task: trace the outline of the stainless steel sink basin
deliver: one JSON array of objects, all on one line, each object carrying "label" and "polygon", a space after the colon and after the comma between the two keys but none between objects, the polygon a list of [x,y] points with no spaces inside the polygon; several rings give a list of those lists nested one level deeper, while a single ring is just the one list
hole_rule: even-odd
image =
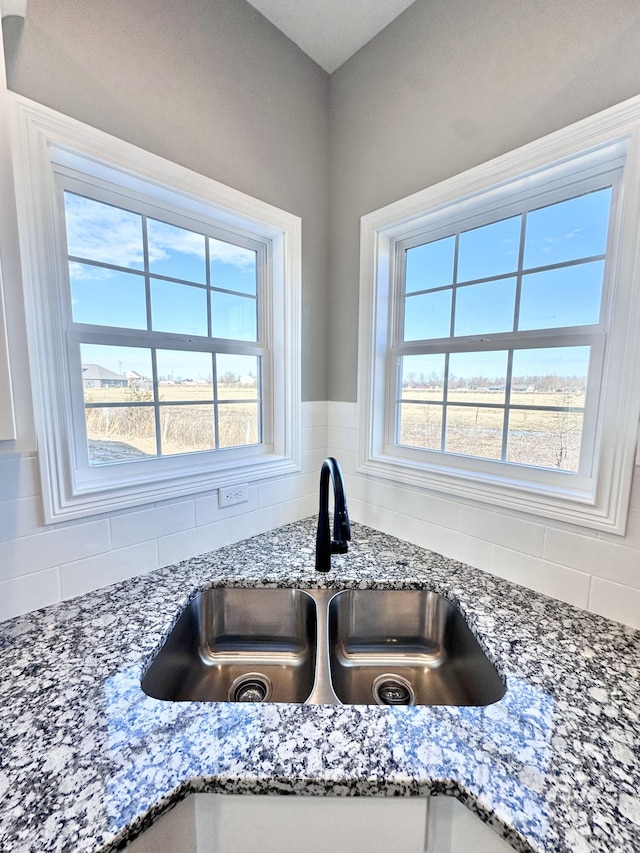
[{"label": "stainless steel sink basin", "polygon": [[180,617],[160,651],[143,677],[142,690],[153,698],[177,701],[258,701],[303,703],[310,694],[314,683],[317,629],[316,606],[311,596],[298,589],[225,588],[208,589],[192,601]]},{"label": "stainless steel sink basin", "polygon": [[142,690],[153,698],[169,700],[405,705],[411,704],[486,705],[501,699],[506,689],[456,606],[435,592],[416,590],[312,590],[226,587],[206,590],[188,605],[142,679]]},{"label": "stainless steel sink basin", "polygon": [[502,698],[505,688],[495,668],[488,659],[457,608],[448,600],[434,592],[415,590],[346,590],[334,596],[329,605],[329,639],[331,680],[336,695],[343,704],[371,704],[488,705]]}]

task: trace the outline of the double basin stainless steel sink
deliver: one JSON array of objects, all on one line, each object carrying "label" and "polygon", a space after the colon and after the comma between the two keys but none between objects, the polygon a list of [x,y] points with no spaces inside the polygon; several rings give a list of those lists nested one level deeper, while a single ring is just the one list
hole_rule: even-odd
[{"label": "double basin stainless steel sink", "polygon": [[142,690],[153,698],[172,701],[261,702],[404,705],[488,705],[502,698],[506,688],[458,609],[443,596],[428,590],[384,590],[376,589],[318,590],[221,587],[205,590],[188,605],[142,678]]}]

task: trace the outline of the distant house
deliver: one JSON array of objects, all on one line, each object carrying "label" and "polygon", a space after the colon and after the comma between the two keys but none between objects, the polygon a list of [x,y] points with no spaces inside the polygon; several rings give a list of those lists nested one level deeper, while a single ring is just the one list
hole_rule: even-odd
[{"label": "distant house", "polygon": [[108,369],[96,364],[82,365],[82,373],[83,387],[88,388],[126,387],[130,384],[126,376],[112,372]]},{"label": "distant house", "polygon": [[126,377],[130,384],[134,384],[138,382],[145,381],[146,377],[136,371],[129,370],[123,375]]},{"label": "distant house", "polygon": [[126,371],[124,375],[128,382],[129,387],[139,391],[150,391],[153,387],[153,383],[151,379],[149,379],[136,371]]}]

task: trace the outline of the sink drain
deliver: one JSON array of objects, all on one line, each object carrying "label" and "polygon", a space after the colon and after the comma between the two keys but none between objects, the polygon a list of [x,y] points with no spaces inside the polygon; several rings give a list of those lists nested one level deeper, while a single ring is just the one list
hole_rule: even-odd
[{"label": "sink drain", "polygon": [[415,705],[415,694],[410,682],[401,676],[390,674],[382,674],[375,679],[372,686],[373,697],[378,705]]},{"label": "sink drain", "polygon": [[262,702],[266,701],[270,698],[272,691],[272,682],[268,677],[260,673],[247,673],[236,678],[231,685],[228,696],[230,701],[235,702]]}]

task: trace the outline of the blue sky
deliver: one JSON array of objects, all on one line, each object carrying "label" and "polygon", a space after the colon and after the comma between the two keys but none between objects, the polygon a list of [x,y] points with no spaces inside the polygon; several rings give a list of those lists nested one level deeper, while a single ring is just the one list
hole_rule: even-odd
[{"label": "blue sky", "polygon": [[[147,219],[151,320],[153,330],[188,335],[208,336],[208,316],[206,284],[206,251],[208,245],[211,286],[232,292],[211,291],[211,322],[213,337],[247,341],[257,341],[256,284],[256,251],[151,219]],[[65,198],[68,249],[70,256],[81,259],[70,262],[71,295],[73,319],[77,322],[143,330],[147,329],[147,308],[144,269],[143,219],[140,215],[67,192]],[[183,282],[170,282],[155,276],[179,277]],[[99,265],[108,264],[123,268],[116,271]],[[128,364],[126,369],[139,369]],[[146,360],[141,353],[137,359]]]},{"label": "blue sky", "polygon": [[[208,240],[211,286],[231,292],[210,291],[212,336],[247,341],[257,340],[255,251],[148,218],[148,243],[152,329],[165,332],[201,336],[207,336],[206,249]],[[534,329],[598,323],[604,263],[596,261],[539,272],[526,271],[598,255],[605,252],[611,191],[607,188],[529,212],[526,223],[519,329]],[[69,262],[73,319],[77,322],[147,330],[147,309],[144,270],[143,218],[138,214],[67,192],[65,203],[69,255],[82,259]],[[523,217],[517,216],[459,234],[457,282],[504,275],[508,277],[457,288],[454,336],[494,334],[513,330],[517,269]],[[450,237],[407,250],[406,259],[405,340],[417,340],[450,336],[456,238]],[[532,350],[517,357],[522,373],[585,374],[589,363],[585,348],[555,350]],[[115,371],[134,370],[150,377],[150,351],[132,349],[83,346],[83,357]],[[485,353],[452,360],[460,376],[500,375],[504,354]],[[193,353],[174,353],[171,366],[175,375],[206,374]],[[419,357],[425,369],[410,368],[415,373],[432,373],[429,357]],[[179,277],[183,282],[170,282],[155,276]],[[99,264],[121,267],[114,271]]]},{"label": "blue sky", "polygon": [[[524,239],[523,270],[518,329],[529,330],[598,323],[599,319],[604,267],[604,262],[599,260],[533,273],[536,268],[579,260],[603,254],[606,249],[611,190],[607,188],[532,211],[527,215]],[[456,288],[453,336],[494,334],[513,330],[516,293],[516,280],[523,219],[519,215],[459,234],[457,283],[498,276],[508,277]],[[449,337],[451,330],[455,252],[455,237],[449,237],[407,250],[406,258],[405,341]],[[564,349],[562,359],[554,370],[549,357],[539,352],[526,363],[521,355],[522,373],[535,374],[545,371],[581,375],[587,364],[584,353]],[[473,369],[460,375],[476,375],[482,371]],[[476,359],[487,362],[486,354]]]},{"label": "blue sky", "polygon": [[[531,349],[515,351],[513,358],[513,376],[541,376],[550,375],[587,377],[588,371],[590,348],[586,346],[579,347],[558,347],[543,349]],[[458,378],[467,378],[483,376],[490,380],[505,382],[507,363],[507,351],[493,351],[462,353],[451,353],[449,366],[450,376]],[[441,354],[427,355],[405,356],[402,361],[402,377],[406,380],[411,373],[418,377],[422,374],[427,378],[442,380],[444,373],[445,356]]]},{"label": "blue sky", "polygon": [[[114,347],[95,344],[81,344],[81,364],[98,364],[118,374],[134,371],[148,378],[152,377],[151,349],[128,347]],[[174,380],[189,379],[202,382],[210,382],[212,374],[212,355],[207,353],[187,352],[176,350],[157,350],[158,377],[170,377]],[[259,369],[259,360],[257,356],[217,354],[217,369],[219,378],[228,372],[241,376],[252,375],[257,378]]]}]

